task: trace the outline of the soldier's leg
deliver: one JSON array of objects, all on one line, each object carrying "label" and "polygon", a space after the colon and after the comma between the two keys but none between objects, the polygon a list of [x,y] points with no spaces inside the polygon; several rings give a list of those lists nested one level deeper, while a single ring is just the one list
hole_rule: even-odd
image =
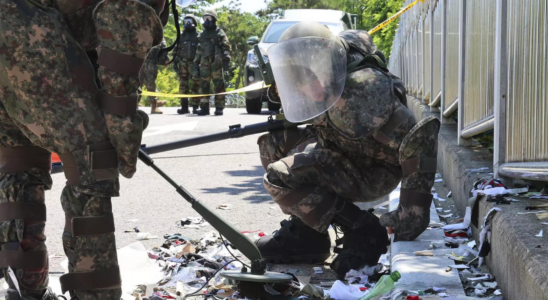
[{"label": "soldier's leg", "polygon": [[[304,152],[295,153],[269,165],[264,180],[265,187],[275,200],[284,210],[301,219],[304,223],[320,232],[325,232],[331,223],[339,226],[345,234],[344,238],[337,242],[344,247],[337,250],[340,254],[331,267],[342,277],[351,268],[359,268],[367,264],[371,265],[376,264],[381,254],[386,253],[388,242],[386,230],[379,222],[378,218],[366,211],[362,211],[352,202],[361,201],[370,201],[388,193],[396,187],[401,176],[398,169],[370,163],[367,171],[362,172],[362,168],[338,152],[319,148],[315,143],[306,147]],[[276,257],[276,255],[283,257],[291,256],[287,249],[281,246],[283,237],[258,240],[258,247],[269,256]],[[285,239],[289,240],[292,235],[286,234]],[[306,249],[300,249],[301,253]]]},{"label": "soldier's leg", "polygon": [[[223,77],[223,73],[222,66],[218,66],[214,65],[212,69],[212,74],[211,74],[214,85],[214,94],[225,93],[225,82]],[[223,110],[225,106],[225,101],[226,95],[215,95],[215,106],[216,108],[215,115],[223,115]]]},{"label": "soldier's leg", "polygon": [[[0,0],[0,31],[5,32],[17,27],[16,35],[0,35],[0,47],[5,50],[0,56],[0,76],[8,76],[0,79],[0,101],[13,125],[11,131],[16,127],[32,144],[49,151],[58,153],[63,161],[68,186],[64,189],[62,199],[67,219],[67,226],[63,238],[69,259],[69,274],[61,277],[62,289],[70,291],[73,299],[96,299],[119,300],[121,296],[121,283],[115,249],[113,223],[109,200],[113,196],[118,196],[118,166],[116,151],[111,144],[104,115],[98,106],[95,98],[97,90],[94,81],[95,73],[83,50],[72,37],[69,31],[58,20],[63,19],[52,11],[45,11],[25,2],[19,2],[15,9],[11,1]],[[19,148],[20,144],[9,141],[2,132],[2,144],[11,148],[0,150],[2,154],[10,155],[8,163],[20,161],[16,166],[5,165],[0,186],[4,187],[2,201],[11,203],[14,199],[12,195],[17,195],[17,202],[43,202],[43,190],[50,186],[49,177],[40,170],[42,165],[42,154]],[[15,205],[16,212],[8,216],[22,216],[12,220],[2,221],[0,227],[8,229],[8,242],[25,240],[27,235],[33,235],[35,240],[19,245],[17,251],[8,252],[8,258],[0,259],[2,266],[24,264],[16,270],[19,285],[25,289],[42,290],[47,283],[46,279],[41,279],[42,269],[46,269],[38,253],[33,253],[33,259],[23,260],[26,248],[42,250],[39,241],[45,239],[39,227],[25,228],[40,218],[40,203],[32,209]],[[19,41],[24,41],[30,38],[34,41],[23,49],[17,46]],[[2,64],[7,60],[2,56],[19,58],[15,64]],[[34,274],[27,279],[25,269],[30,269]],[[31,84],[33,80],[40,80],[40,84]],[[10,226],[15,226],[16,232],[9,230]],[[41,299],[30,296],[24,299]],[[33,282],[36,288],[28,288]]]},{"label": "soldier's leg", "polygon": [[[41,299],[48,284],[48,259],[44,232],[46,215],[44,191],[50,189],[52,184],[49,172],[51,161],[51,154],[47,151],[34,146],[10,119],[1,101],[0,102],[0,259],[0,271],[2,271],[10,289],[8,299],[18,299],[19,296],[15,285],[7,271],[9,265],[15,273],[22,296],[32,299]],[[26,164],[21,159],[12,157],[23,151],[34,155],[34,164]]]},{"label": "soldier's leg", "polygon": [[[190,67],[191,71],[191,82],[190,82],[192,94],[195,95],[200,94],[200,87],[201,81],[200,76],[193,63],[189,62]],[[188,99],[189,101],[189,105],[193,107],[193,113],[197,113],[197,111],[196,111],[200,104],[200,98],[196,97],[193,97]]]},{"label": "soldier's leg", "polygon": [[[204,59],[200,67],[201,87],[202,94],[209,94],[211,86],[210,84],[212,77],[211,78],[212,72],[212,65]],[[200,101],[200,110],[198,111],[198,115],[210,115],[209,106],[209,97],[202,97]]]},{"label": "soldier's leg", "polygon": [[[181,61],[179,64],[179,93],[182,94],[187,94],[189,93],[189,89],[190,69],[190,65],[185,61]],[[190,113],[188,109],[189,105],[188,98],[181,98],[180,101],[181,107],[182,108],[177,111],[179,114],[183,114]]]}]

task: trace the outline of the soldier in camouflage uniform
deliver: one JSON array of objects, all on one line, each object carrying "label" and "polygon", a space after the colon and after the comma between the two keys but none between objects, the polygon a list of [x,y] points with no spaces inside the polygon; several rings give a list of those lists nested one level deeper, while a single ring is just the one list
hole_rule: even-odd
[{"label": "soldier in camouflage uniform", "polygon": [[[139,80],[139,70],[149,49],[161,42],[163,28],[169,14],[163,1],[104,0],[79,1],[57,0],[0,0],[0,107],[0,268],[9,285],[7,300],[52,300],[57,298],[48,288],[48,256],[44,232],[46,217],[44,191],[51,189],[51,152],[58,153],[62,160],[67,181],[61,197],[61,203],[66,215],[66,224],[62,239],[65,252],[69,260],[69,273],[60,277],[62,290],[70,292],[72,299],[99,300],[119,300],[121,296],[121,281],[116,252],[111,197],[119,196],[118,173],[130,179],[136,171],[137,157],[142,138],[144,114],[137,112]],[[7,271],[8,267],[14,271],[17,282],[13,282]]]},{"label": "soldier in camouflage uniform", "polygon": [[[204,21],[204,30],[200,33],[198,49],[194,61],[195,64],[199,64],[200,75],[202,80],[201,83],[201,93],[208,94],[210,90],[210,81],[213,81],[215,94],[221,93],[225,92],[225,85],[223,75],[223,63],[226,72],[231,58],[230,53],[231,47],[225,32],[216,25],[217,15],[215,11],[211,10],[206,10],[203,17]],[[215,107],[216,105],[215,115],[223,115],[223,110],[225,106],[225,95],[217,95],[215,98]],[[199,115],[209,115],[209,97],[205,97],[201,99]]]},{"label": "soldier in camouflage uniform", "polygon": [[[145,86],[147,91],[153,92],[157,92],[156,83],[158,72],[158,65],[166,65],[169,61],[168,52],[161,52],[161,48],[162,49],[167,47],[164,39],[161,44],[153,47],[147,56],[140,72],[140,79],[141,83]],[[151,105],[151,114],[162,114],[163,112],[156,107],[162,107],[167,102],[163,101],[158,101],[158,96],[148,96],[149,101]]]},{"label": "soldier in camouflage uniform", "polygon": [[[187,14],[183,20],[184,30],[181,36],[174,61],[174,68],[179,77],[179,94],[188,94],[192,91],[192,94],[199,94],[200,82],[199,71],[198,67],[194,62],[199,41],[196,27],[198,23],[198,19],[193,14]],[[199,98],[181,99],[181,108],[177,112],[180,114],[185,114],[189,113],[189,102],[193,109],[193,113],[195,113],[196,115],[199,104]],[[189,86],[189,78],[190,80],[190,89]]]},{"label": "soldier in camouflage uniform", "polygon": [[[301,22],[289,28],[280,38],[280,43],[268,49],[278,92],[287,119],[294,122],[309,120],[310,125],[303,129],[296,128],[264,135],[258,141],[262,163],[265,168],[264,186],[286,214],[292,215],[274,235],[263,237],[256,242],[262,254],[268,261],[324,261],[330,254],[330,241],[327,229],[332,224],[341,229],[345,236],[337,242],[337,257],[330,266],[341,278],[351,269],[359,269],[366,265],[376,265],[381,254],[386,253],[388,243],[386,226],[394,229],[396,240],[412,240],[422,233],[429,225],[429,210],[432,200],[431,189],[435,178],[439,120],[430,117],[417,123],[404,104],[405,90],[401,81],[389,73],[380,58],[374,54],[377,49],[365,31],[345,31],[334,37],[325,26],[311,22]],[[396,211],[382,215],[380,220],[369,211],[362,211],[353,203],[372,201],[389,194],[401,182],[400,205]]]}]

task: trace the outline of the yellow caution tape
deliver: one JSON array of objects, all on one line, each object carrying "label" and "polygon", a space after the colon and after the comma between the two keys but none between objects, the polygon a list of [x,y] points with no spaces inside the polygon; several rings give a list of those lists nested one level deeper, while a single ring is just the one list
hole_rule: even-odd
[{"label": "yellow caution tape", "polygon": [[186,98],[207,97],[212,96],[219,95],[238,94],[236,93],[251,91],[263,89],[270,86],[265,85],[263,81],[261,81],[240,89],[234,90],[233,91],[216,94],[201,94],[197,95],[181,94],[170,94],[154,92],[144,91],[143,90],[142,95],[147,96],[153,96],[173,98]]},{"label": "yellow caution tape", "polygon": [[376,32],[385,27],[396,19],[401,15],[406,12],[420,1],[420,2],[424,2],[424,0],[416,0],[401,10],[393,16],[386,20],[369,31],[369,35],[371,35]]}]

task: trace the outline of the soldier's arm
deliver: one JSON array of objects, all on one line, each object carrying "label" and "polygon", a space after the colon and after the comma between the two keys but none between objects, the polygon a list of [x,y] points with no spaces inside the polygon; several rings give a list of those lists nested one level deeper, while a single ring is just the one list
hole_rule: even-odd
[{"label": "soldier's arm", "polygon": [[93,17],[100,45],[98,64],[100,65],[98,75],[102,82],[101,92],[98,100],[103,110],[108,127],[110,139],[118,154],[118,169],[124,177],[131,178],[135,172],[138,153],[142,136],[143,126],[143,119],[137,112],[139,80],[139,72],[146,56],[151,48],[162,41],[163,33],[163,26],[158,15],[166,7],[165,2],[157,1],[157,6],[152,7],[143,2],[130,0],[105,0],[98,4],[93,13]]},{"label": "soldier's arm", "polygon": [[196,50],[196,52],[194,60],[194,64],[199,64],[201,60],[201,44],[198,38],[197,52]]},{"label": "soldier's arm", "polygon": [[220,46],[222,50],[223,54],[223,57],[230,57],[231,51],[231,46],[229,42],[228,38],[223,30],[221,28],[220,33]]}]

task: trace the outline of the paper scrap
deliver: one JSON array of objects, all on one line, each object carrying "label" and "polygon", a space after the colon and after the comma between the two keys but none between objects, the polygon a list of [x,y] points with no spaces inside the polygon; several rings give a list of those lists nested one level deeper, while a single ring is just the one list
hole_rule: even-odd
[{"label": "paper scrap", "polygon": [[476,241],[474,240],[468,243],[467,244],[468,247],[473,248],[475,245],[476,247]]},{"label": "paper scrap", "polygon": [[445,210],[442,212],[448,213],[446,212],[451,212],[450,208],[449,210]]},{"label": "paper scrap", "polygon": [[232,209],[232,204],[223,204],[218,206],[217,205],[217,209],[225,210],[229,210]]},{"label": "paper scrap", "polygon": [[491,278],[489,275],[484,275],[486,276],[475,277],[471,277],[467,278],[467,280],[472,281],[487,280]]},{"label": "paper scrap", "polygon": [[548,219],[548,213],[543,213],[539,214],[536,214],[537,218],[540,220]]},{"label": "paper scrap", "polygon": [[449,297],[449,295],[445,293],[438,293],[437,295],[441,297]]},{"label": "paper scrap", "polygon": [[452,213],[448,213],[450,214],[440,215],[438,216],[444,218],[448,218],[452,217]]},{"label": "paper scrap", "polygon": [[540,230],[539,234],[535,235],[537,237],[543,237],[543,230]]},{"label": "paper scrap", "polygon": [[478,190],[477,193],[478,194],[495,196],[499,195],[503,195],[508,194],[508,190],[505,189],[507,188],[501,187],[494,187],[496,188],[492,188],[484,190]]},{"label": "paper scrap", "polygon": [[314,267],[313,269],[316,274],[322,274],[323,272],[322,268],[320,267]]},{"label": "paper scrap", "polygon": [[531,212],[518,212],[518,215],[533,214],[547,213],[545,212],[547,211],[533,211]]},{"label": "paper scrap", "polygon": [[274,289],[274,288],[269,285],[264,285],[264,287],[265,291],[272,295],[280,295],[280,293]]},{"label": "paper scrap", "polygon": [[444,209],[440,207],[435,209],[438,210],[436,211],[442,212],[443,210]]},{"label": "paper scrap", "polygon": [[502,290],[498,289],[494,291],[494,295],[498,295],[496,296],[501,295],[502,295],[501,291]]},{"label": "paper scrap", "polygon": [[445,289],[447,288],[439,287],[433,287],[432,289],[436,292],[439,292],[447,290]]},{"label": "paper scrap", "polygon": [[449,191],[449,193],[447,195],[448,198],[452,197],[452,191]]},{"label": "paper scrap", "polygon": [[449,267],[460,270],[465,269],[470,269],[470,267],[466,265],[460,264],[458,265],[449,265]]},{"label": "paper scrap", "polygon": [[17,290],[20,296],[21,297],[22,297],[19,286],[18,282],[17,277],[16,277],[14,272],[10,266],[8,266],[8,273],[10,277],[12,282]]},{"label": "paper scrap", "polygon": [[471,207],[466,207],[466,213],[463,222],[461,223],[447,225],[441,228],[444,230],[462,230],[466,229],[470,227],[471,219]]},{"label": "paper scrap", "polygon": [[443,182],[443,179],[437,179],[436,178],[435,183],[438,183]]},{"label": "paper scrap", "polygon": [[543,222],[540,224],[544,225],[548,225],[548,222]]}]

